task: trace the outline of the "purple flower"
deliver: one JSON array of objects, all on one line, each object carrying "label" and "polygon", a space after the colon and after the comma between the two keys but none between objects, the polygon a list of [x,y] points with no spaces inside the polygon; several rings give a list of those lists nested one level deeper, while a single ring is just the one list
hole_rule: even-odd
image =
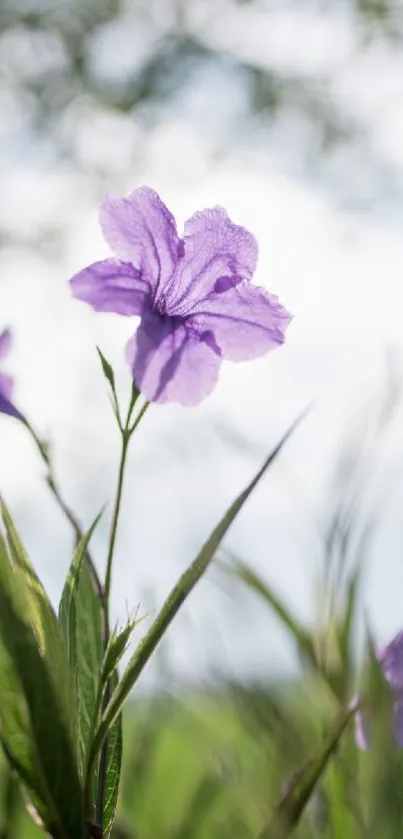
[{"label": "purple flower", "polygon": [[[8,375],[0,371],[0,413],[4,413],[26,422],[23,416],[12,403],[11,399],[13,387],[13,379]],[[11,332],[9,330],[5,330],[0,335],[0,364],[7,355],[11,348],[12,342]]]},{"label": "purple flower", "polygon": [[[399,747],[403,747],[403,632],[400,632],[391,642],[391,643],[382,649],[377,657],[387,684],[390,690],[393,719],[394,736],[396,743]],[[359,747],[365,749],[369,747],[369,728],[367,716],[359,711],[356,716],[356,742]]]},{"label": "purple flower", "polygon": [[104,237],[116,256],[90,265],[71,279],[74,296],[88,303],[97,311],[141,317],[140,325],[127,346],[127,357],[135,382],[148,400],[163,402],[175,401],[187,405],[196,405],[211,392],[216,384],[222,359],[238,362],[259,357],[282,343],[291,317],[274,296],[250,283],[256,265],[258,249],[254,235],[230,221],[224,209],[218,207],[198,212],[186,222],[183,239],[178,236],[174,219],[155,191],[147,187],[140,187],[127,198],[106,198],[101,207],[100,222]]}]

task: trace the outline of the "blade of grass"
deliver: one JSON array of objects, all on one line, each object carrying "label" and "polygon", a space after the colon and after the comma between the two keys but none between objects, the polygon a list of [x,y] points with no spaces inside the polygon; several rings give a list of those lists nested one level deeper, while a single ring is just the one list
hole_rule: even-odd
[{"label": "blade of grass", "polygon": [[93,742],[88,771],[91,771],[91,765],[96,759],[109,728],[117,718],[126,699],[154,650],[190,593],[209,566],[224,536],[258,483],[274,461],[293,432],[307,413],[308,407],[295,420],[252,480],[232,504],[210,536],[193,562],[181,576],[169,595],[157,617],[139,644],[109,702]]}]

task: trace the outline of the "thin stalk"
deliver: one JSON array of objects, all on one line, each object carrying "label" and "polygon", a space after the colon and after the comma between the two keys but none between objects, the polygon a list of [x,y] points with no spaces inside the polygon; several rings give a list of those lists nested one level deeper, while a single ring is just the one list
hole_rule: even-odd
[{"label": "thin stalk", "polygon": [[129,429],[129,435],[131,438],[131,436],[141,420],[149,406],[150,402],[145,402],[134,421],[132,426]]},{"label": "thin stalk", "polygon": [[[130,440],[133,433],[148,408],[149,403],[145,402],[131,426],[132,415],[139,392],[133,387],[131,400],[126,420],[125,427],[120,426],[122,443],[116,494],[110,532],[106,569],[105,582],[103,592],[103,604],[105,619],[105,626],[104,649],[106,650],[109,640],[109,612],[113,562],[122,497],[125,471]],[[102,826],[105,800],[105,790],[108,755],[108,740],[106,737],[101,751],[98,778],[98,790],[96,812],[97,823]],[[110,700],[112,689],[111,683],[109,680],[104,695],[103,710],[104,712]]]},{"label": "thin stalk", "polygon": [[[25,424],[45,464],[47,469],[46,482],[60,508],[71,525],[75,533],[77,544],[83,537],[83,532],[75,515],[64,499],[58,486],[55,477],[52,464],[47,447],[40,439],[33,427],[26,421]],[[103,594],[103,588],[94,563],[87,548],[86,555],[89,565],[91,576],[99,597],[102,598]]]},{"label": "thin stalk", "polygon": [[116,495],[111,525],[106,570],[104,590],[104,603],[107,620],[109,626],[109,605],[112,577],[112,569],[114,552],[116,541],[121,502],[123,489],[124,475],[130,439],[130,436],[126,426],[122,433],[122,444],[118,478]]}]

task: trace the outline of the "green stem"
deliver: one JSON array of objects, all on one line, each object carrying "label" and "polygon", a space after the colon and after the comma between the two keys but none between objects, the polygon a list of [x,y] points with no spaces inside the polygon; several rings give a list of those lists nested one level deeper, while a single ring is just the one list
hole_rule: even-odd
[{"label": "green stem", "polygon": [[131,438],[131,436],[141,420],[149,406],[150,402],[145,402],[143,406],[139,412],[137,416],[129,430],[129,435]]},{"label": "green stem", "polygon": [[[55,478],[52,465],[47,447],[40,439],[38,435],[31,425],[26,420],[25,425],[33,440],[47,469],[46,482],[60,508],[71,525],[75,533],[77,543],[79,543],[83,537],[83,532],[75,515],[64,499],[58,486]],[[94,563],[87,548],[86,555],[93,584],[98,594],[102,599],[102,586]]]},{"label": "green stem", "polygon": [[118,477],[117,489],[109,539],[109,543],[104,590],[104,604],[107,621],[109,625],[109,605],[112,577],[112,568],[122,496],[125,468],[130,440],[132,435],[145,413],[149,405],[149,402],[145,402],[134,421],[130,426],[131,419],[138,393],[133,391],[132,397],[125,425],[121,430],[122,438],[122,443],[120,463]]},{"label": "green stem", "polygon": [[[145,402],[132,425],[130,425],[133,412],[138,395],[138,391],[133,387],[131,400],[126,420],[125,427],[120,427],[122,438],[122,445],[116,494],[110,532],[106,569],[105,582],[102,599],[105,618],[105,626],[104,647],[105,651],[109,641],[109,614],[113,559],[116,541],[123,489],[124,477],[130,440],[133,433],[148,407],[149,403]],[[101,826],[103,821],[108,753],[108,741],[106,737],[100,754],[98,790],[96,812],[97,823]],[[112,688],[109,680],[105,691],[103,712],[105,711],[111,696]]]},{"label": "green stem", "polygon": [[118,523],[122,496],[124,475],[129,445],[130,436],[126,427],[122,432],[122,445],[116,496],[111,526],[109,542],[104,590],[104,605],[107,621],[109,627],[109,605],[112,577],[112,568],[114,552],[117,534]]}]

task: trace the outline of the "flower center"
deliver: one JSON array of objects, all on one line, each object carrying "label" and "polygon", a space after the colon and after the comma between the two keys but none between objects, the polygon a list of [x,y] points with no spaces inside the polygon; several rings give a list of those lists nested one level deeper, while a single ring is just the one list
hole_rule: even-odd
[{"label": "flower center", "polygon": [[158,296],[154,303],[155,308],[158,312],[160,314],[163,316],[167,314],[167,304],[165,295],[161,294],[163,295],[158,295]]},{"label": "flower center", "polygon": [[179,319],[183,319],[187,313],[186,305],[179,305],[181,300],[176,301],[171,291],[171,287],[165,292],[159,293],[154,301],[153,307],[162,317],[178,317]]}]

